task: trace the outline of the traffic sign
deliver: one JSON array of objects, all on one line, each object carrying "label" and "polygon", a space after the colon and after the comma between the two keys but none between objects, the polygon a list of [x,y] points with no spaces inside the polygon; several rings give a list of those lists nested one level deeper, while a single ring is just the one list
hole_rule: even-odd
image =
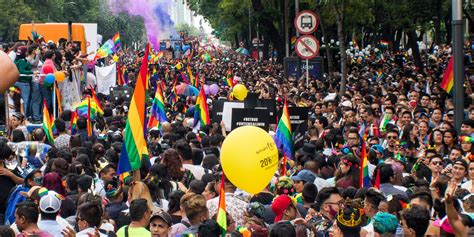
[{"label": "traffic sign", "polygon": [[295,26],[299,33],[304,34],[310,34],[317,30],[318,24],[318,20],[316,14],[313,12],[308,10],[304,10],[304,11],[299,12],[295,18],[294,22]]},{"label": "traffic sign", "polygon": [[304,35],[297,39],[295,46],[295,50],[298,56],[303,59],[312,59],[316,57],[318,55],[319,51],[319,42],[314,36],[308,35]]}]

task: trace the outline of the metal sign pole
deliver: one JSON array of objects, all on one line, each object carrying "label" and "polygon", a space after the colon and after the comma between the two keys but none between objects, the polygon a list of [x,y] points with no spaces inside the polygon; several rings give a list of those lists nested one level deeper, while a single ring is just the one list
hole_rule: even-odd
[{"label": "metal sign pole", "polygon": [[308,87],[309,83],[309,61],[310,60],[306,59],[306,87]]}]

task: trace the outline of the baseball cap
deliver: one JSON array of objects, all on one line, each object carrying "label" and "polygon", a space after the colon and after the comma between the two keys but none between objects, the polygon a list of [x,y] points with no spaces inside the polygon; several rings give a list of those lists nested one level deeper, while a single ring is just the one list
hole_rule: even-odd
[{"label": "baseball cap", "polygon": [[296,175],[291,177],[293,181],[302,181],[306,182],[313,183],[316,177],[314,173],[308,170],[304,170],[306,169],[302,170]]},{"label": "baseball cap", "polygon": [[158,217],[160,218],[170,226],[172,225],[172,219],[170,215],[161,209],[157,211],[156,211],[151,215],[150,220],[150,221],[156,217]]},{"label": "baseball cap", "polygon": [[372,145],[370,149],[375,151],[379,153],[383,153],[383,149],[384,150],[382,146],[378,144],[374,145]]},{"label": "baseball cap", "polygon": [[20,195],[27,198],[34,200],[38,200],[40,199],[39,194],[39,190],[43,187],[39,186],[32,186],[28,192],[22,191],[20,191]]},{"label": "baseball cap", "polygon": [[291,198],[286,195],[283,194],[274,199],[274,200],[271,206],[272,211],[274,212],[276,216],[274,222],[278,222],[281,220],[284,213],[284,212],[292,202]]},{"label": "baseball cap", "polygon": [[63,199],[61,195],[54,191],[48,191],[47,195],[42,196],[39,203],[40,210],[45,213],[55,213],[59,212],[61,205],[61,200]]}]

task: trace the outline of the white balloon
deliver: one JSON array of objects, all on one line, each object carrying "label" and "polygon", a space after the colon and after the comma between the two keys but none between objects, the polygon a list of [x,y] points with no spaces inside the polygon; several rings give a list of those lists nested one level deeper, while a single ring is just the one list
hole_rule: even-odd
[{"label": "white balloon", "polygon": [[334,43],[334,39],[331,39],[330,42],[332,45]]},{"label": "white balloon", "polygon": [[336,44],[337,45],[339,46],[339,41],[337,41]]}]

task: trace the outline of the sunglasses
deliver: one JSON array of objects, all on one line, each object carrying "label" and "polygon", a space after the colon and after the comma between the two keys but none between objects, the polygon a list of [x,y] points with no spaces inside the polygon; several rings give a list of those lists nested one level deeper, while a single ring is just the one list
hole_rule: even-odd
[{"label": "sunglasses", "polygon": [[436,161],[431,163],[434,165],[442,165],[442,162],[440,161]]},{"label": "sunglasses", "polygon": [[397,137],[395,136],[387,136],[387,139],[397,139]]}]

